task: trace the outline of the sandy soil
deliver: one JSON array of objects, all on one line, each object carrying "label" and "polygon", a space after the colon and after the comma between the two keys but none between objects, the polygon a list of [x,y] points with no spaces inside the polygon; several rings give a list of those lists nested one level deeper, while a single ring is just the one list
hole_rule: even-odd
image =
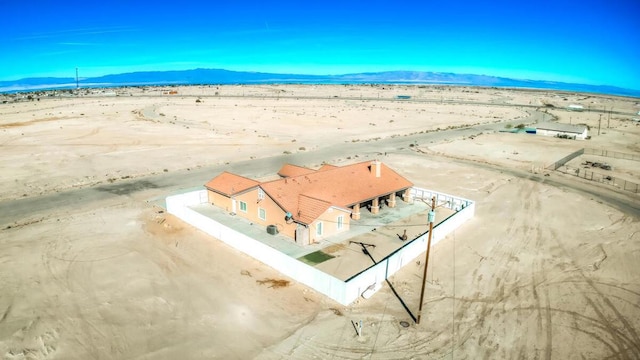
[{"label": "sandy soil", "polygon": [[[0,175],[0,183],[13,185],[0,189],[0,199],[33,196],[54,191],[114,181],[119,179],[214,164],[259,158],[286,153],[305,152],[341,143],[354,143],[443,128],[514,119],[527,115],[522,110],[505,107],[462,107],[456,110],[445,104],[425,104],[373,99],[369,101],[335,98],[323,93],[317,94],[311,89],[294,89],[302,98],[266,98],[255,95],[256,89],[247,86],[247,92],[239,97],[203,96],[189,97],[142,92],[132,97],[85,97],[80,102],[76,99],[44,97],[39,101],[0,105],[0,143],[4,149],[0,164],[5,171]],[[228,93],[239,92],[238,88],[232,86]]]},{"label": "sandy soil", "polygon": [[[90,92],[79,98],[44,97],[35,101],[13,102],[14,97],[0,97],[0,143],[1,150],[0,206],[21,209],[9,217],[0,214],[0,357],[8,359],[211,359],[259,359],[588,358],[637,359],[640,351],[640,236],[639,195],[556,172],[531,172],[580,148],[591,147],[640,154],[640,127],[632,122],[639,99],[537,91],[435,87],[365,86],[291,86],[133,88]],[[339,148],[352,155],[361,143],[384,145],[398,136],[430,136],[434,130],[523,119],[536,105],[561,122],[589,124],[593,138],[585,142],[485,131],[475,136],[448,136],[446,141],[425,141],[416,146],[399,148],[381,159],[420,186],[463,196],[477,201],[476,217],[432,249],[422,324],[415,324],[387,284],[373,297],[344,307],[286,278],[264,265],[181,223],[155,206],[155,200],[173,189],[169,185],[147,186],[88,198],[86,190],[150,179],[185,179],[187,167],[203,172],[252,159],[259,165],[285,153],[308,153],[315,161],[345,162],[347,157],[325,159],[329,150]],[[411,312],[417,313],[423,261],[403,268],[390,281]],[[21,204],[32,199],[52,199],[52,193],[71,200],[53,204],[47,212],[35,214]],[[570,112],[559,108],[577,104],[614,113]],[[615,164],[630,180],[637,179],[639,166]],[[358,338],[351,321],[364,321],[363,335]],[[396,95],[411,95],[411,101],[395,100]],[[177,88],[178,95],[163,94]],[[361,153],[359,160],[375,155]]]}]

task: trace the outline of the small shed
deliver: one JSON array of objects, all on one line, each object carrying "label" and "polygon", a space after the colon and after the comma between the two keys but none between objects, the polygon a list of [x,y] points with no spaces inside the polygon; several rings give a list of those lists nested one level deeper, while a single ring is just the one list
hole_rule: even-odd
[{"label": "small shed", "polygon": [[536,134],[547,136],[552,136],[572,139],[576,139],[583,140],[587,138],[588,134],[588,130],[586,126],[582,125],[578,125],[566,124],[554,122],[548,122],[546,123],[540,123],[536,125]]},{"label": "small shed", "polygon": [[584,109],[584,107],[582,105],[572,104],[568,106],[568,110],[573,111],[583,111]]}]

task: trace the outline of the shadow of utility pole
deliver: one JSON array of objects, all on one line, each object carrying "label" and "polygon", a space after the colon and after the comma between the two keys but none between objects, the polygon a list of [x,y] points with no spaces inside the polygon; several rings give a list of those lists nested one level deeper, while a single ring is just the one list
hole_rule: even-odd
[{"label": "shadow of utility pole", "polygon": [[[400,302],[403,307],[407,312],[414,322],[414,324],[417,320],[416,316],[414,315],[404,301],[397,292],[389,280],[390,279],[384,279],[389,286],[393,293]],[[367,255],[372,261],[375,265],[377,263],[368,250],[367,247],[375,247],[375,244],[369,244],[360,242],[350,241],[350,243],[354,243],[359,244],[362,248],[363,253]]]}]

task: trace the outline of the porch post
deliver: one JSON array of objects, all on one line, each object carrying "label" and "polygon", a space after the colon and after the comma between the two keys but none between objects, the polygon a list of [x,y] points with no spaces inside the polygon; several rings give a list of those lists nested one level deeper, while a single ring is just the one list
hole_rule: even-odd
[{"label": "porch post", "polygon": [[388,205],[390,208],[394,208],[396,205],[396,195],[395,193],[391,193],[388,200]]},{"label": "porch post", "polygon": [[408,203],[410,202],[410,189],[406,189],[403,194],[403,201],[404,201]]},{"label": "porch post", "polygon": [[359,203],[353,206],[353,211],[351,216],[353,220],[359,220],[360,218],[360,205]]},{"label": "porch post", "polygon": [[377,214],[379,211],[379,197],[378,199],[377,197],[373,199],[371,209],[371,213],[373,214]]}]

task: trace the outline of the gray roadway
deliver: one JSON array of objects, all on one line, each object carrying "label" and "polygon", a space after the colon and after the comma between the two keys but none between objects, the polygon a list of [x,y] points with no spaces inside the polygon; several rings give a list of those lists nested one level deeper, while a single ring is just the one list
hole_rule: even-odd
[{"label": "gray roadway", "polygon": [[[161,196],[184,189],[199,187],[214,176],[225,170],[248,176],[260,177],[274,173],[286,162],[298,164],[318,164],[324,161],[358,155],[363,160],[375,157],[382,153],[411,152],[410,144],[423,144],[436,143],[451,139],[504,129],[506,124],[532,123],[543,120],[543,113],[529,109],[531,115],[527,118],[498,123],[480,125],[467,128],[447,130],[404,136],[400,136],[365,142],[334,144],[311,151],[236,162],[225,165],[219,165],[152,175],[82,188],[76,188],[38,196],[7,200],[0,202],[0,231],[9,226],[19,226],[42,217],[54,216],[58,213],[67,213],[70,209],[82,207],[94,202],[110,200],[115,201],[122,197],[133,197],[142,200]],[[574,191],[586,193],[636,216],[640,213],[640,208],[633,198],[624,199],[624,197],[602,195],[602,191],[594,191],[581,186]],[[555,183],[548,179],[536,177],[526,173],[515,171],[514,175],[569,188],[574,188],[569,181],[554,179]],[[507,171],[497,167],[492,168],[497,171]]]}]

